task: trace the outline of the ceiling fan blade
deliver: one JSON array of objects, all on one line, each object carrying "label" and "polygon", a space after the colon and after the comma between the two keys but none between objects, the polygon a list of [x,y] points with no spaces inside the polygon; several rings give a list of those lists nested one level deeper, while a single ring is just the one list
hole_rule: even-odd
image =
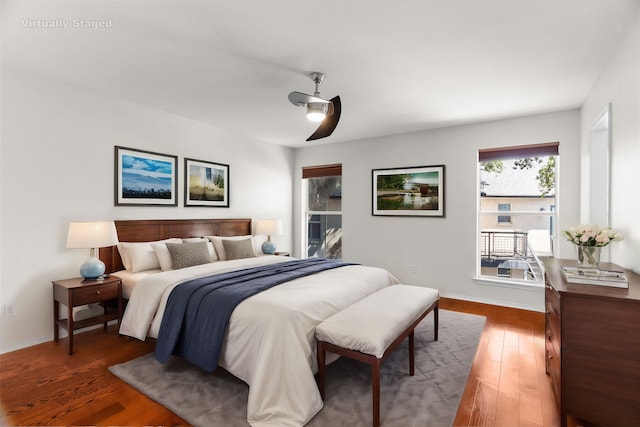
[{"label": "ceiling fan blade", "polygon": [[[325,119],[321,123],[317,130],[309,137],[305,141],[310,141],[319,139],[327,137],[331,135],[337,126],[340,118],[341,112],[341,101],[339,95],[330,100],[329,113]],[[333,112],[331,115],[331,107],[333,107]]]},{"label": "ceiling fan blade", "polygon": [[318,103],[329,103],[330,101],[314,96],[295,91],[288,94],[288,98],[291,103],[297,106],[306,106],[306,104],[311,102]]}]

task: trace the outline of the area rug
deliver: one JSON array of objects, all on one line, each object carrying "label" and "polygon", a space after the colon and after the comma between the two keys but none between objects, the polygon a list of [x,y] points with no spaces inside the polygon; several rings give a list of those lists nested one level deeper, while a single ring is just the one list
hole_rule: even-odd
[{"label": "area rug", "polygon": [[[385,427],[405,427],[409,426],[432,427],[452,426],[485,321],[484,317],[440,309],[439,341],[433,341],[433,313],[423,320],[415,330],[416,369],[413,378],[408,373],[408,345],[403,344],[384,362],[381,372],[381,424]],[[246,414],[248,386],[221,368],[210,374],[174,356],[164,365],[156,361],[152,353],[128,362],[110,367],[111,372],[141,392],[169,409],[194,426],[247,427]],[[341,358],[328,366],[326,372],[326,398],[323,409],[308,423],[308,427],[341,426],[370,426],[372,422],[371,373],[369,365]]]}]

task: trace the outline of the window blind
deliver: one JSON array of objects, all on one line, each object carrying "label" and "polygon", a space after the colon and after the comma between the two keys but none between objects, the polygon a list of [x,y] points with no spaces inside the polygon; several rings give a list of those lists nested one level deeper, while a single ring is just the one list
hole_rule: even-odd
[{"label": "window blind", "polygon": [[550,142],[548,143],[534,144],[528,145],[505,147],[486,149],[482,149],[478,151],[478,158],[479,162],[483,162],[496,160],[516,158],[555,156],[559,154],[559,142]]},{"label": "window blind", "polygon": [[304,167],[302,169],[302,179],[325,177],[334,176],[342,176],[342,164],[332,164],[330,165],[324,165]]}]

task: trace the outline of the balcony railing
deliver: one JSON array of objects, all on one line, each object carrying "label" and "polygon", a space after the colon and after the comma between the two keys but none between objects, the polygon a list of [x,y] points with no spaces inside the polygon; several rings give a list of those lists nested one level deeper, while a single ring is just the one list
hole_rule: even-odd
[{"label": "balcony railing", "polygon": [[522,231],[507,230],[503,231],[481,231],[481,257],[488,260],[495,259],[499,259],[523,257],[527,257],[527,231]]},{"label": "balcony railing", "polygon": [[512,278],[536,281],[542,281],[540,268],[532,250],[528,242],[528,231],[504,230],[495,231],[493,230],[486,230],[481,232],[481,259],[482,275],[486,275],[505,278]]}]

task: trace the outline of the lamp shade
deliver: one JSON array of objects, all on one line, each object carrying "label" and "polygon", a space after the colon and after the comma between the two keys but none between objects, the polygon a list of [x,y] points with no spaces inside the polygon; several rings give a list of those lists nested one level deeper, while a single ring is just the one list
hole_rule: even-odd
[{"label": "lamp shade", "polygon": [[101,278],[105,271],[105,264],[98,259],[96,248],[112,246],[118,243],[117,233],[114,221],[106,221],[102,222],[71,222],[68,231],[66,248],[77,248],[90,249],[90,258],[81,266],[80,271],[81,276],[86,279],[97,279]]},{"label": "lamp shade", "polygon": [[117,233],[114,221],[104,221],[100,222],[71,222],[69,226],[66,248],[96,248],[112,246],[118,243]]},{"label": "lamp shade", "polygon": [[268,219],[264,220],[260,220],[256,221],[256,225],[255,232],[256,235],[265,235],[272,236],[270,235],[278,236],[283,235],[283,228],[281,220],[275,219]]},{"label": "lamp shade", "polygon": [[271,235],[283,235],[283,231],[282,222],[277,219],[269,219],[265,220],[260,220],[256,221],[255,234],[258,235],[267,235],[268,237],[266,241],[262,245],[261,249],[264,254],[273,254],[276,248],[274,243],[271,240]]}]

